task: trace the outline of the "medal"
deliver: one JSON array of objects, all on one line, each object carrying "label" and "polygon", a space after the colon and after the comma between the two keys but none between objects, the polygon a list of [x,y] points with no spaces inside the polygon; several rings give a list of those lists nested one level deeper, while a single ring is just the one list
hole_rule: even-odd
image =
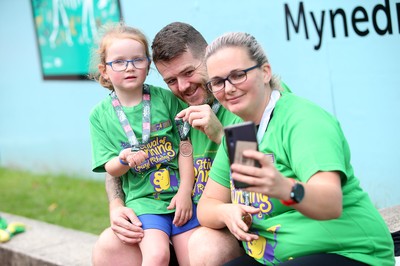
[{"label": "medal", "polygon": [[[245,222],[249,229],[250,229],[252,222],[252,215],[248,213],[246,213],[246,214],[242,216],[242,220]],[[250,193],[247,191],[243,191],[244,203],[247,206],[251,206],[250,201]]]},{"label": "medal", "polygon": [[179,151],[184,157],[188,157],[192,155],[193,151],[193,148],[191,142],[187,140],[183,140],[180,142]]},{"label": "medal", "polygon": [[191,126],[190,125],[187,121],[183,121],[183,120],[179,118],[175,118],[175,123],[177,127],[180,139],[179,151],[184,157],[188,157],[192,155],[193,151],[193,148],[191,143],[188,138],[188,135],[190,131]]},{"label": "medal", "polygon": [[252,222],[252,215],[248,213],[246,213],[246,214],[242,216],[242,219],[244,222],[248,227],[250,229]]}]

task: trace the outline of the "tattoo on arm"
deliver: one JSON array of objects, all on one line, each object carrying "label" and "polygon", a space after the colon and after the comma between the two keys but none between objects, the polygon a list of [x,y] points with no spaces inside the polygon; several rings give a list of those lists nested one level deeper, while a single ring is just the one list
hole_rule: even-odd
[{"label": "tattoo on arm", "polygon": [[122,189],[122,183],[120,178],[118,177],[114,177],[108,174],[106,174],[105,183],[106,192],[108,197],[109,202],[113,201],[113,200],[118,198],[124,201],[125,197],[124,193]]}]

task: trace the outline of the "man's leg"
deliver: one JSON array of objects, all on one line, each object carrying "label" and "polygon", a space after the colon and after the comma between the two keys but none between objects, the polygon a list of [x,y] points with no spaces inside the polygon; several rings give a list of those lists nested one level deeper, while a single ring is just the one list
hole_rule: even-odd
[{"label": "man's leg", "polygon": [[132,266],[137,265],[141,265],[142,260],[142,256],[138,245],[128,245],[123,243],[114,233],[111,228],[106,228],[108,229],[104,230],[95,244],[92,255],[92,261],[94,266],[104,266],[108,265],[119,266],[129,265]]},{"label": "man's leg", "polygon": [[231,234],[227,228],[219,230],[215,230],[207,227],[200,227],[192,234],[189,240],[189,258],[192,266],[214,266],[221,265],[244,254],[244,250],[237,239]]}]

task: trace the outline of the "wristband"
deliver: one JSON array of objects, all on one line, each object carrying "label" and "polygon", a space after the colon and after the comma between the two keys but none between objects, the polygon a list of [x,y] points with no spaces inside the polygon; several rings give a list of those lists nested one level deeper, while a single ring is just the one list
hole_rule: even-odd
[{"label": "wristband", "polygon": [[120,159],[122,158],[119,158],[119,162],[123,165],[128,165],[130,164],[124,161]]}]

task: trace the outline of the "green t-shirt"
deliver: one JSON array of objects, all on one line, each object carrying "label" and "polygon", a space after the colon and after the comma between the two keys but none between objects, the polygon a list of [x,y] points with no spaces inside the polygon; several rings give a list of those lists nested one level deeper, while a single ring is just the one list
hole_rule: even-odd
[{"label": "green t-shirt", "polygon": [[[176,114],[182,109],[182,105],[174,95],[168,90],[157,87],[150,86],[151,102],[151,133],[149,142],[144,145],[149,158],[140,165],[131,169],[121,177],[123,190],[125,194],[125,202],[126,206],[133,209],[137,215],[146,214],[162,214],[174,212],[174,210],[166,210],[172,198],[177,192],[180,181],[178,169],[178,158],[179,136],[174,120]],[[130,146],[127,136],[121,126],[111,102],[111,97],[107,97],[95,106],[90,115],[90,122],[92,149],[92,167],[94,172],[105,172],[104,165],[111,159],[119,155],[120,151]],[[142,114],[143,102],[133,107],[122,107],[136,136],[141,143],[142,135]]]},{"label": "green t-shirt", "polygon": [[[283,93],[276,106],[266,132],[259,146],[259,150],[272,157],[276,167],[284,176],[307,182],[312,175],[319,171],[339,171],[341,175],[343,196],[343,213],[338,219],[321,221],[308,218],[292,208],[282,205],[279,200],[257,193],[251,193],[250,198],[252,206],[259,208],[261,213],[253,216],[253,223],[250,231],[259,235],[259,239],[248,243],[244,242],[246,252],[263,264],[274,265],[287,260],[309,254],[322,253],[336,253],[372,265],[394,265],[393,241],[386,225],[367,194],[361,188],[358,180],[355,176],[350,161],[350,149],[339,124],[335,118],[318,106],[291,93]],[[215,181],[224,186],[231,189],[232,203],[245,204],[240,190],[235,190],[230,175],[230,168],[225,144],[220,146],[209,176]]]},{"label": "green t-shirt", "polygon": [[[208,139],[207,135],[199,130],[192,128],[190,132],[190,138],[192,142],[193,148],[194,169],[195,173],[195,182],[194,187],[192,193],[193,198],[193,202],[197,204],[202,194],[208,179],[209,172],[213,163],[216,154],[219,146],[220,145]],[[225,126],[243,121],[239,117],[225,109],[222,105],[220,107],[216,115],[221,124]]]}]

